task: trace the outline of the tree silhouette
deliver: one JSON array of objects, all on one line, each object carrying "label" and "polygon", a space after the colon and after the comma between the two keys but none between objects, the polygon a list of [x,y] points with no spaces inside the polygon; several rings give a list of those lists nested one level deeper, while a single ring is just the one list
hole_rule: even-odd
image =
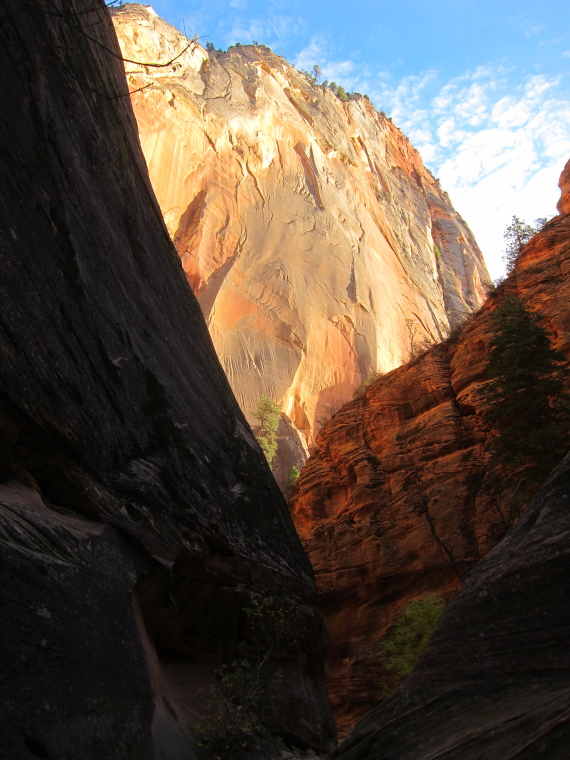
[{"label": "tree silhouette", "polygon": [[564,355],[552,348],[548,333],[540,323],[545,319],[542,315],[527,308],[518,296],[508,296],[492,315],[493,337],[490,341],[487,374],[490,379],[483,396],[489,405],[484,418],[498,432],[493,442],[493,461],[510,464],[514,472],[520,473],[522,467],[527,482],[539,483],[561,459],[570,441],[569,431],[570,421],[568,398],[564,385],[566,362]]}]

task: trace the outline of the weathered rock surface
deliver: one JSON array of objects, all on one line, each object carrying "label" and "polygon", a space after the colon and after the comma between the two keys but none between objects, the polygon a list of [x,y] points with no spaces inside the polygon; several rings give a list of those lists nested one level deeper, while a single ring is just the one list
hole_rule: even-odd
[{"label": "weathered rock surface", "polygon": [[[233,47],[227,52],[208,52],[185,38],[142,5],[127,5],[112,11],[131,89],[133,104],[153,187],[188,277],[204,311],[215,346],[236,397],[249,421],[261,393],[277,400],[288,419],[310,447],[317,430],[373,370],[387,371],[402,363],[421,342],[441,340],[452,327],[481,304],[490,278],[472,235],[414,149],[396,127],[361,96],[343,104],[328,88],[311,85],[305,77],[264,46]],[[159,69],[133,62],[169,62],[185,50],[172,64]]]},{"label": "weathered rock surface", "polygon": [[570,215],[556,217],[527,245],[513,274],[456,338],[431,349],[427,354],[383,377],[368,387],[363,397],[346,405],[319,433],[316,452],[303,468],[292,503],[292,515],[315,569],[324,616],[331,641],[327,668],[329,689],[340,732],[344,733],[381,698],[383,653],[377,646],[396,616],[410,601],[431,592],[449,599],[475,564],[495,545],[520,514],[522,507],[517,490],[504,485],[500,470],[489,464],[489,431],[483,422],[480,390],[485,380],[486,355],[490,332],[490,314],[507,294],[516,292],[548,318],[555,346],[570,357]]},{"label": "weathered rock surface", "polygon": [[352,735],[333,754],[334,760],[433,760],[438,757],[453,760],[535,760],[543,757],[552,760],[566,760],[570,745],[570,543],[570,454],[558,467],[511,533],[483,559],[449,606],[416,668],[396,693],[362,721]]},{"label": "weathered rock surface", "polygon": [[570,161],[568,161],[565,166],[560,178],[559,185],[561,192],[561,197],[557,206],[557,208],[560,214],[566,214],[570,213]]},{"label": "weathered rock surface", "polygon": [[240,608],[248,589],[276,594],[298,620],[299,646],[289,657],[279,694],[270,705],[273,730],[295,746],[328,749],[333,731],[328,704],[322,687],[323,633],[312,572],[285,505],[219,364],[200,310],[170,240],[148,178],[111,22],[103,0],[55,0],[48,5],[5,0],[0,8],[0,130],[0,249],[3,266],[0,281],[0,405],[1,679],[0,756],[16,760],[35,758],[162,758],[170,760],[195,757],[188,725],[202,709],[198,690],[209,683],[223,655],[230,655],[243,634]]}]

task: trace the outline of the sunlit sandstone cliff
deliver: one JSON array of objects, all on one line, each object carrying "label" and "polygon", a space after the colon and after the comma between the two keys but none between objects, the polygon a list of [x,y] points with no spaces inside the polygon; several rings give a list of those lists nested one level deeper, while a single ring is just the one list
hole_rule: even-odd
[{"label": "sunlit sandstone cliff", "polygon": [[[363,397],[347,404],[319,433],[316,453],[309,459],[299,479],[292,506],[294,520],[314,566],[331,643],[328,670],[329,687],[341,734],[380,699],[383,656],[377,645],[396,615],[412,600],[430,592],[449,598],[477,561],[493,547],[517,517],[520,509],[516,488],[505,486],[501,471],[489,463],[489,430],[483,422],[480,391],[484,382],[491,313],[507,294],[516,292],[547,317],[556,347],[570,357],[570,217],[567,213],[554,218],[525,248],[513,274],[456,338],[433,348],[425,355],[379,379],[366,390]],[[563,195],[559,210],[567,209],[569,162],[561,180]]]},{"label": "sunlit sandstone cliff", "polygon": [[[278,401],[288,418],[290,437],[298,430],[305,445],[312,442],[317,429],[373,370],[387,371],[407,360],[412,350],[423,342],[441,340],[453,326],[481,304],[489,279],[479,251],[470,232],[406,138],[362,96],[343,104],[328,88],[311,85],[308,79],[264,46],[242,46],[208,54],[141,5],[127,5],[112,12],[123,55],[144,154],[166,223],[205,315],[217,351],[238,400],[249,419],[262,392]],[[184,51],[172,64],[162,68],[134,63],[166,63]]]}]

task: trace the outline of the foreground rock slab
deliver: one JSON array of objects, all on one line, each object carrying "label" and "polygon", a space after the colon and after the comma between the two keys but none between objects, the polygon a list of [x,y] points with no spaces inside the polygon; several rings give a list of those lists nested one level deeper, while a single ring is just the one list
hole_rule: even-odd
[{"label": "foreground rock slab", "polygon": [[194,758],[191,725],[204,707],[199,690],[211,683],[213,671],[243,637],[242,605],[250,592],[275,595],[297,615],[299,637],[296,651],[289,651],[280,690],[268,704],[272,730],[294,746],[328,750],[334,731],[321,677],[325,641],[311,569],[291,522],[286,506],[225,378],[199,308],[168,235],[148,178],[111,21],[102,0],[31,3],[7,0],[0,7],[0,91],[4,107],[0,114],[0,251],[3,265],[0,281],[0,404],[1,682],[0,755],[16,760],[35,758]]},{"label": "foreground rock slab", "polygon": [[553,760],[566,760],[570,746],[570,485],[570,454],[558,467],[514,529],[483,559],[449,606],[413,673],[393,696],[364,719],[346,741],[330,756],[336,760],[435,760],[440,757],[449,760],[533,760],[543,757]]}]

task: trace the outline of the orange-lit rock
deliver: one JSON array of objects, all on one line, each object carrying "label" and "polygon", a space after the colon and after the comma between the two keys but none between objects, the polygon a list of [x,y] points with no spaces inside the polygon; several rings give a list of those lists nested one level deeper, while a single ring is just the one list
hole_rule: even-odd
[{"label": "orange-lit rock", "polygon": [[480,390],[485,378],[486,354],[490,333],[490,315],[507,293],[516,292],[547,317],[556,347],[570,355],[570,214],[554,218],[525,248],[513,274],[455,339],[432,348],[427,354],[379,379],[368,387],[363,397],[346,405],[318,434],[317,449],[302,471],[292,503],[293,516],[314,567],[331,644],[328,671],[329,690],[342,735],[381,698],[382,655],[377,646],[397,613],[414,599],[430,592],[449,598],[476,562],[498,541],[520,513],[516,490],[504,488],[501,472],[489,465],[489,432],[483,420]]},{"label": "orange-lit rock", "polygon": [[[489,278],[473,237],[407,139],[362,96],[343,104],[329,89],[315,85],[265,46],[232,47],[228,52],[207,52],[196,43],[170,65],[159,69],[126,61],[129,86],[153,186],[188,278],[198,296],[215,345],[239,403],[249,418],[262,392],[278,401],[288,418],[310,446],[322,420],[329,418],[373,370],[389,371],[408,359],[413,345],[438,340],[482,302]],[[188,46],[186,38],[138,4],[113,10],[113,17],[123,54],[131,61],[167,63]]]},{"label": "orange-lit rock", "polygon": [[561,192],[561,197],[557,206],[557,208],[560,214],[565,214],[570,213],[570,161],[568,161],[565,166],[560,178],[559,185]]}]

